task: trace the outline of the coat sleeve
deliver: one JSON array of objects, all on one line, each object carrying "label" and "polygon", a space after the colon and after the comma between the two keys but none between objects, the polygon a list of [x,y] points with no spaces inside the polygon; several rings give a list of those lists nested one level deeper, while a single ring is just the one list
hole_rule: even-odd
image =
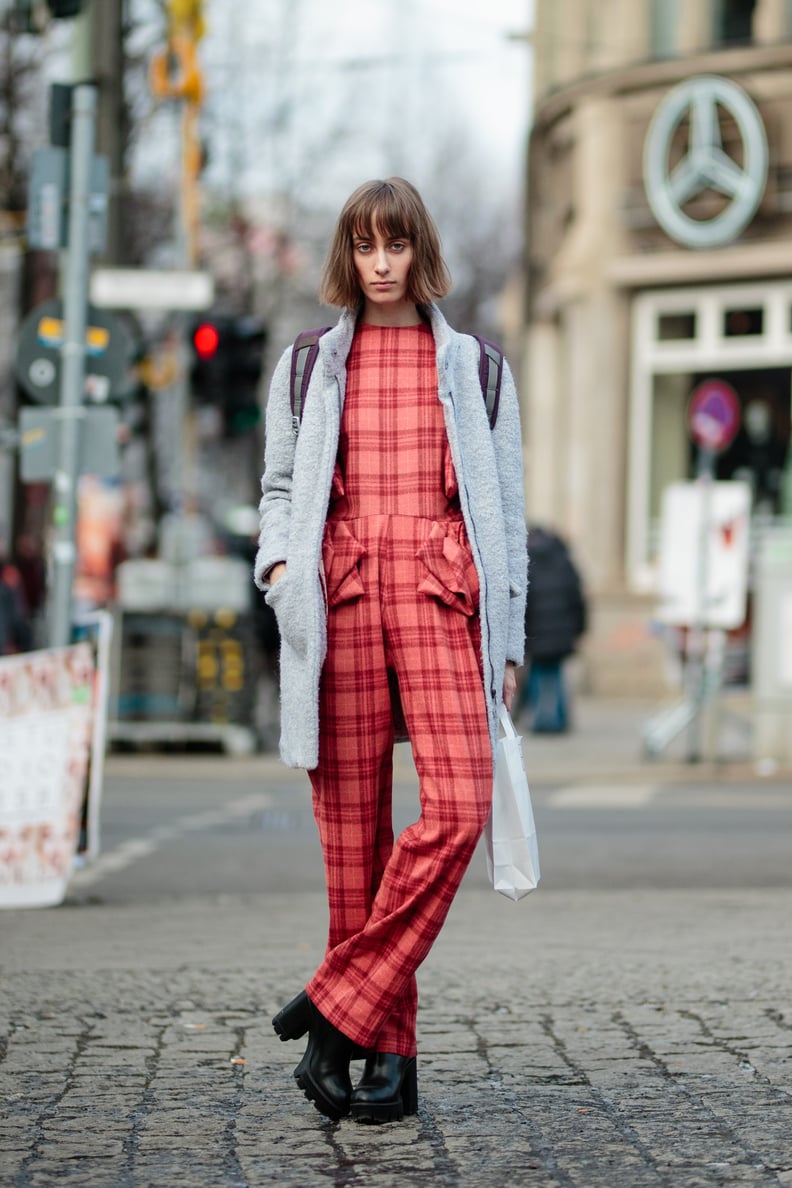
[{"label": "coat sleeve", "polygon": [[257,553],[254,564],[254,580],[259,589],[266,590],[268,585],[263,577],[274,564],[288,559],[288,545],[291,516],[292,480],[296,438],[292,428],[290,390],[291,346],[280,357],[273,375],[267,403],[265,425],[265,452],[264,471],[261,482],[262,495],[259,506],[260,528]]},{"label": "coat sleeve", "polygon": [[497,418],[492,434],[505,528],[508,558],[510,593],[506,660],[522,665],[524,658],[525,628],[525,611],[528,564],[527,560],[522,443],[518,400],[514,380],[508,364],[504,359],[501,392]]}]

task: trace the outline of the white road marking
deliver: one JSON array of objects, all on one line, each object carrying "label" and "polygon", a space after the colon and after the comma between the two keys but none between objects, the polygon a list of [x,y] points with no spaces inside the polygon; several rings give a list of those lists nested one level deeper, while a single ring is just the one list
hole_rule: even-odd
[{"label": "white road marking", "polygon": [[555,809],[640,809],[650,803],[660,789],[655,784],[635,785],[593,785],[576,784],[557,789],[550,793],[545,803],[549,807]]},{"label": "white road marking", "polygon": [[219,808],[181,817],[170,823],[155,828],[145,837],[131,839],[98,856],[94,862],[73,872],[70,883],[82,888],[90,886],[111,874],[115,874],[157,851],[164,842],[180,838],[190,833],[220,827],[231,821],[271,807],[273,802],[268,793],[257,793],[230,802]]}]

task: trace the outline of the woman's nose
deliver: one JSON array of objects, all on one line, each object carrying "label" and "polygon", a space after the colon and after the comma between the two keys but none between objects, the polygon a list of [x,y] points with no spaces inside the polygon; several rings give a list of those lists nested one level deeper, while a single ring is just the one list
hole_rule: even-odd
[{"label": "woman's nose", "polygon": [[387,257],[387,254],[384,249],[379,249],[377,252],[375,268],[378,273],[386,273],[389,269],[389,265]]}]

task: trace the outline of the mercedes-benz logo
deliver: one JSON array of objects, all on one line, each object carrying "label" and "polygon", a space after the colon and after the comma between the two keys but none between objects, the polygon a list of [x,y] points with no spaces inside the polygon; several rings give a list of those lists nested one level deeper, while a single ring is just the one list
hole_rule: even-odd
[{"label": "mercedes-benz logo", "polygon": [[[699,76],[682,83],[671,91],[658,107],[650,124],[644,147],[644,183],[649,204],[660,225],[676,241],[693,248],[715,247],[733,241],[750,221],[758,208],[767,178],[768,152],[764,127],[757,108],[742,89],[729,80],[715,76]],[[727,200],[727,205],[711,219],[694,218],[683,208],[704,191],[714,191]],[[741,161],[735,160],[723,147],[719,108],[725,109],[733,118],[742,142]],[[677,130],[687,116],[689,127],[685,156],[672,167],[670,157]]]}]

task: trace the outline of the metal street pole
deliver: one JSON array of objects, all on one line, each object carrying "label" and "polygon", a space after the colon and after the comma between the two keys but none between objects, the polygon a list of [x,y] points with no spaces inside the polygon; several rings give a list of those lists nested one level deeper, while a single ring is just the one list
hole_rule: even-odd
[{"label": "metal street pole", "polygon": [[688,675],[691,701],[695,710],[688,729],[688,762],[699,762],[702,757],[702,716],[705,709],[706,689],[707,629],[709,621],[710,604],[709,593],[709,554],[712,511],[713,485],[715,473],[715,453],[702,445],[699,450],[696,481],[701,496],[699,534],[696,562],[696,613],[688,633]]},{"label": "metal street pole", "polygon": [[65,646],[71,642],[72,596],[76,554],[77,487],[79,475],[81,430],[84,417],[85,343],[87,324],[90,201],[96,115],[96,89],[90,84],[76,84],[72,93],[72,109],[68,233],[63,299],[64,320],[60,400],[56,415],[60,426],[57,470],[54,477],[52,614],[50,640],[52,646]]}]

